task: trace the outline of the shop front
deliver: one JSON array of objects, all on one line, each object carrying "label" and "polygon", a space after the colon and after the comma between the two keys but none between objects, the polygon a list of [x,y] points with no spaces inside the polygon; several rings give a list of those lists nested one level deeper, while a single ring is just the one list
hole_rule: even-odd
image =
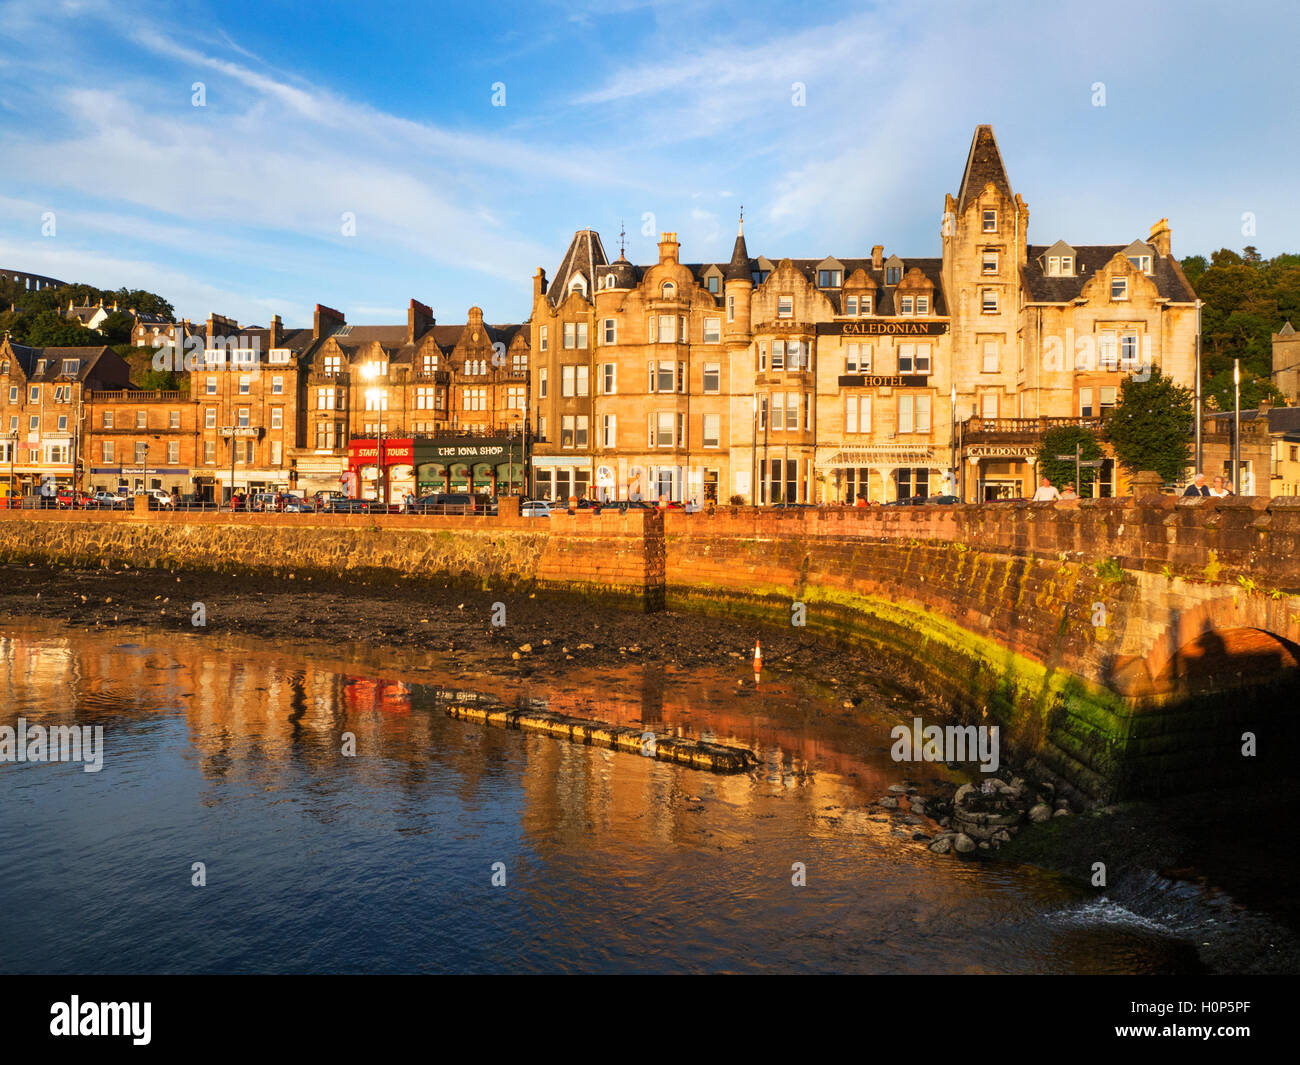
[{"label": "shop front", "polygon": [[468,436],[420,440],[415,445],[413,478],[417,497],[442,492],[470,493],[497,496],[523,493],[525,477],[522,440],[517,438],[493,438]]},{"label": "shop front", "polygon": [[191,471],[187,468],[134,466],[129,465],[92,467],[90,471],[91,477],[90,492],[118,493],[124,491],[130,493],[146,489],[163,489],[176,499],[184,495],[190,482]]},{"label": "shop front", "polygon": [[416,493],[416,481],[414,476],[415,446],[412,438],[386,438],[381,439],[355,439],[349,442],[348,457],[350,478],[347,483],[350,496],[399,504],[407,494]]}]

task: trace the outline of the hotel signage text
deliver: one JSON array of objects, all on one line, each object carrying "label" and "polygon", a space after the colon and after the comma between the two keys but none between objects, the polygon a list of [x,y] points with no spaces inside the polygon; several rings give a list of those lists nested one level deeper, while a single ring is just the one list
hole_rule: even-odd
[{"label": "hotel signage text", "polygon": [[848,387],[859,388],[923,388],[928,387],[928,375],[911,375],[877,376],[857,374],[859,375],[839,375],[838,380],[838,386],[842,388]]},{"label": "hotel signage text", "polygon": [[880,320],[818,322],[815,329],[818,335],[870,336],[934,336],[946,334],[949,330],[948,322]]}]

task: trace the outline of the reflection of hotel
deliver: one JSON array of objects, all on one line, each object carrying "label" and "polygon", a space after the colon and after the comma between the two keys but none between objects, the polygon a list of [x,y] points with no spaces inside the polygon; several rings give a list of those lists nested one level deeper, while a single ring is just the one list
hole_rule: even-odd
[{"label": "reflection of hotel", "polygon": [[[1114,402],[1125,374],[1153,364],[1188,386],[1194,374],[1195,297],[1171,252],[1169,227],[1162,219],[1146,240],[1123,245],[1028,244],[1028,207],[1012,190],[991,127],[977,128],[957,195],[946,199],[939,258],[908,258],[873,247],[869,255],[815,259],[751,257],[742,228],[727,261],[683,263],[675,233],[664,233],[653,265],[609,260],[597,232],[576,233],[552,281],[539,269],[534,281],[531,339],[537,374],[530,410],[537,441],[532,463],[540,494],[628,498],[816,502],[889,499],[958,490],[968,499],[1030,494],[1037,443],[1052,424],[1094,424]],[[1112,463],[1102,471],[1106,491],[1117,488]]]}]

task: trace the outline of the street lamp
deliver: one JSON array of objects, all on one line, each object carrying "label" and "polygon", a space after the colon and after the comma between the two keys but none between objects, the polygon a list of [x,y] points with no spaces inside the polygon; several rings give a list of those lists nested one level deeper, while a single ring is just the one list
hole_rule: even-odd
[{"label": "street lamp", "polygon": [[1235,497],[1240,495],[1240,358],[1234,360],[1233,380],[1234,384],[1234,428],[1232,448],[1233,480],[1233,492]]},{"label": "street lamp", "polygon": [[[386,406],[386,389],[375,386],[367,389],[365,394],[370,407],[378,413],[377,432],[377,456],[376,491],[378,500],[382,506],[387,506],[386,471],[384,466],[383,441],[384,432],[383,413]],[[362,376],[368,380],[375,380],[380,376],[381,366],[373,361],[362,368]]]},{"label": "street lamp", "polygon": [[950,492],[955,494],[957,490],[956,423],[956,412],[957,392],[955,376],[951,384],[950,397],[950,461],[951,479]]}]

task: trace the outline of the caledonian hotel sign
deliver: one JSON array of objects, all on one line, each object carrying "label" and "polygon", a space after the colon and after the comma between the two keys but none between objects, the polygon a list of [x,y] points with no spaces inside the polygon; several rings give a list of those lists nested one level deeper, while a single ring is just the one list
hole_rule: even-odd
[{"label": "caledonian hotel sign", "polygon": [[820,322],[816,324],[817,335],[871,336],[935,336],[947,333],[949,328],[947,322],[908,322],[889,320],[865,320],[863,321],[848,321]]}]

